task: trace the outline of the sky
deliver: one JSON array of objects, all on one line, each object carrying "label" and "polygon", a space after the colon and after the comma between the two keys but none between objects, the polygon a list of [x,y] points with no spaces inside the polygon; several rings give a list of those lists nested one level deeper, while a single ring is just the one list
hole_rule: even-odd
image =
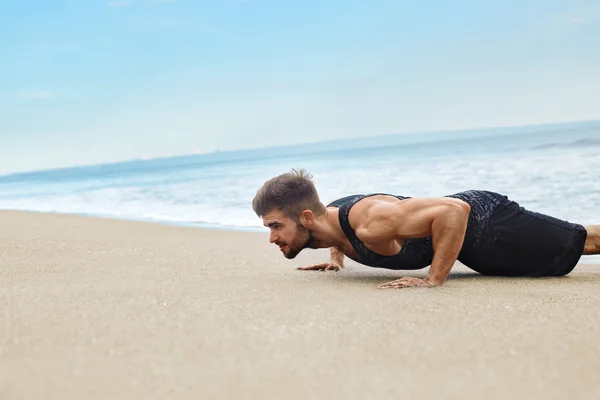
[{"label": "sky", "polygon": [[0,6],[0,173],[7,173],[146,158],[274,146],[342,138],[363,137],[412,132],[435,131],[600,119],[600,1],[556,0],[456,0],[449,2],[422,0],[328,0],[281,1],[269,0],[46,0],[6,0]]}]

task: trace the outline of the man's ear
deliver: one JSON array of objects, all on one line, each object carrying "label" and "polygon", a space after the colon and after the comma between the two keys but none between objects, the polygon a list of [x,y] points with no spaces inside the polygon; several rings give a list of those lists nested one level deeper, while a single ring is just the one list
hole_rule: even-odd
[{"label": "man's ear", "polygon": [[305,227],[309,227],[314,221],[314,215],[312,211],[310,210],[303,210],[300,216],[300,223]]}]

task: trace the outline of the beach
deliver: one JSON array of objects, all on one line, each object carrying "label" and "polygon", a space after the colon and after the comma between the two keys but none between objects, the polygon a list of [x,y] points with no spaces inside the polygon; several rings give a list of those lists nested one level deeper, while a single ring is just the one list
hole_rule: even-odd
[{"label": "beach", "polygon": [[349,262],[341,272],[297,271],[296,267],[328,259],[327,250],[307,250],[291,261],[284,258],[264,233],[233,231],[49,213],[0,211],[0,399],[302,399],[495,398],[600,399],[600,265],[580,263],[567,277],[535,279],[483,277],[458,264],[443,287],[378,291],[377,285],[404,276],[425,276],[426,270],[408,272],[380,270]]}]

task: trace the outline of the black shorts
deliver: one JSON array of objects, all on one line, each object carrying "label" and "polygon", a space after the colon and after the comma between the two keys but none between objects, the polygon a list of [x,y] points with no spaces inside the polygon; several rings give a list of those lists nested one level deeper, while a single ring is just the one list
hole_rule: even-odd
[{"label": "black shorts", "polygon": [[505,196],[495,194],[497,205],[486,220],[478,222],[480,232],[485,232],[482,237],[466,238],[458,260],[470,268],[482,274],[497,276],[526,276],[533,277],[566,275],[571,272],[582,256],[587,235],[585,228],[581,225],[558,219],[550,216],[527,210]]}]

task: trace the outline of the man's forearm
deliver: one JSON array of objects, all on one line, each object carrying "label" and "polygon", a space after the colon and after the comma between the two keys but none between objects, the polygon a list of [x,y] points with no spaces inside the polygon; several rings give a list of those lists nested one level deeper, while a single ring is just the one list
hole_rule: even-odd
[{"label": "man's forearm", "polygon": [[335,248],[335,247],[331,247],[330,251],[331,255],[331,259],[332,263],[338,264],[341,269],[345,266],[343,264],[344,260],[344,254]]},{"label": "man's forearm", "polygon": [[462,207],[454,206],[449,208],[448,212],[442,214],[439,218],[435,219],[432,225],[432,232],[434,251],[434,255],[427,279],[433,285],[438,286],[444,283],[457,259],[463,244],[466,231],[469,212],[469,207]]}]

